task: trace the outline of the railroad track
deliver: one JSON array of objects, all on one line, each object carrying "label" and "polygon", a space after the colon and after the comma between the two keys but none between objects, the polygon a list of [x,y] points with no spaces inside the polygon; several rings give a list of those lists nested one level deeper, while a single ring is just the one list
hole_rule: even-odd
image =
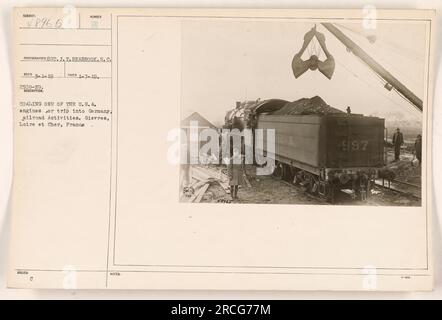
[{"label": "railroad track", "polygon": [[[381,188],[394,191],[395,192],[400,193],[404,195],[413,197],[419,199],[421,199],[421,186],[402,181],[393,179],[395,180],[391,180],[389,184],[387,185],[386,186],[384,182],[381,182],[377,180],[375,181],[375,185]],[[415,192],[409,191],[411,190],[406,190],[402,189],[398,186],[403,185],[410,189],[410,188],[415,190]]]},{"label": "railroad track", "polygon": [[[383,185],[377,181],[374,182],[376,186],[384,189],[402,194],[409,197],[413,197],[420,200],[421,198],[420,193],[421,187],[410,183],[397,180],[392,180],[389,186]],[[292,183],[288,181],[281,179],[280,181],[287,185],[292,187],[302,192],[302,193],[310,198],[322,203],[327,203],[326,199],[320,197],[307,192],[299,186]],[[395,185],[402,185],[400,184],[417,189],[420,194],[398,189]]]}]

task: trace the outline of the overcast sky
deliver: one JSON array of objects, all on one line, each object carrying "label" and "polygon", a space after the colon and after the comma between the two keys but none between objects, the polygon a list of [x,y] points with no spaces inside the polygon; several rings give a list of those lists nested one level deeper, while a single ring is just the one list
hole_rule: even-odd
[{"label": "overcast sky", "polygon": [[[286,21],[260,21],[208,20],[206,21],[184,21],[182,31],[182,118],[196,111],[216,124],[222,123],[226,111],[234,107],[237,100],[278,98],[292,101],[306,97],[320,96],[331,106],[344,110],[349,105],[354,113],[383,116],[392,115],[413,119],[420,119],[420,113],[394,91],[387,91],[378,77],[359,59],[347,51],[343,44],[321,25],[317,23],[317,30],[325,35],[327,48],[336,60],[335,73],[330,81],[318,71],[308,71],[296,80],[293,75],[291,67],[292,58],[299,50],[303,42],[304,34],[313,27],[314,23]],[[375,32],[377,40],[372,45],[364,36],[365,32],[360,22],[334,24],[360,46],[417,95],[422,99],[424,91],[425,42],[426,26],[420,22],[378,22]]]}]

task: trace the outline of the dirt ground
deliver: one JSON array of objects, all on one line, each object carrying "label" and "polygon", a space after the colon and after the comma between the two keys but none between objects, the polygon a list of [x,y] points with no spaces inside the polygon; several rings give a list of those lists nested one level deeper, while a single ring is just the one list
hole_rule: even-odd
[{"label": "dirt ground", "polygon": [[248,168],[247,173],[248,179],[251,185],[250,189],[245,184],[239,187],[238,194],[238,200],[232,201],[230,195],[226,193],[220,185],[216,183],[212,183],[203,198],[201,202],[222,202],[222,200],[231,201],[237,203],[265,203],[288,204],[316,204],[317,201],[313,199],[300,190],[270,176],[256,176],[254,173],[254,168]]},{"label": "dirt ground", "polygon": [[[241,186],[238,192],[238,200],[233,201],[230,196],[218,183],[211,183],[208,189],[202,199],[201,203],[251,203],[260,204],[264,203],[285,204],[302,204],[331,205],[320,199],[305,192],[298,187],[290,183],[271,176],[256,176],[255,171],[255,167],[249,165],[246,169],[251,188],[245,184]],[[348,195],[342,192],[338,194],[335,205],[359,205],[382,206],[420,206],[421,202],[417,197],[409,196],[400,192],[389,190],[376,186],[372,191],[372,193],[366,201],[354,200]],[[217,170],[223,170],[220,167],[216,167]]]},{"label": "dirt ground", "polygon": [[399,161],[394,161],[394,150],[390,148],[387,152],[387,162],[386,167],[395,172],[396,178],[394,179],[421,186],[421,171],[422,169],[417,160],[411,152],[401,152]]}]

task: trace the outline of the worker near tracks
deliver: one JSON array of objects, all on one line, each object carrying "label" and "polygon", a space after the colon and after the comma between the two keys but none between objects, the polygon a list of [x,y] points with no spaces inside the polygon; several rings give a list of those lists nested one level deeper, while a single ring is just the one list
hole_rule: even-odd
[{"label": "worker near tracks", "polygon": [[404,142],[403,135],[399,128],[397,128],[397,129],[393,136],[392,141],[394,148],[395,157],[395,161],[398,161],[400,158],[400,149]]},{"label": "worker near tracks", "polygon": [[244,165],[243,161],[242,156],[238,148],[234,148],[232,157],[229,159],[228,168],[228,175],[229,179],[230,193],[233,200],[238,199],[238,189],[242,182],[244,171]]},{"label": "worker near tracks", "polygon": [[419,165],[421,165],[422,153],[422,138],[421,134],[418,134],[416,140],[415,139],[414,149],[416,158],[418,159]]}]

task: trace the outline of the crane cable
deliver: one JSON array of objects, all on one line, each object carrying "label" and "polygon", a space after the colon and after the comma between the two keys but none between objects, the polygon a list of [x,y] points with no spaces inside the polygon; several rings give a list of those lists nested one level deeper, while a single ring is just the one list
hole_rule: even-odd
[{"label": "crane cable", "polygon": [[[360,60],[363,64],[368,66],[370,71],[376,75],[381,81],[381,82],[384,86],[386,83],[386,81],[378,74],[363,60],[359,57],[355,55],[354,56]],[[415,110],[418,109],[421,113],[421,110],[416,107],[411,101],[401,94],[400,93],[396,88],[394,88],[398,95],[410,104]],[[358,78],[360,78],[359,77],[344,66],[343,64],[339,63],[339,64],[345,68],[355,76]],[[395,102],[395,104],[400,106],[400,105]],[[387,96],[383,94],[383,96],[387,97]],[[351,30],[352,29],[346,28],[347,29]],[[335,56],[335,59],[337,62],[336,58]],[[347,50],[349,50],[348,47]]]},{"label": "crane cable", "polygon": [[[418,110],[420,112],[422,111],[419,109],[407,98],[394,87],[393,86],[394,91],[402,98],[413,107],[414,110]],[[377,77],[384,86],[387,82],[381,76],[375,72],[370,68],[369,68],[372,73]],[[360,61],[366,65],[367,65],[362,59],[356,56]]]},{"label": "crane cable", "polygon": [[[415,79],[404,73],[400,70],[392,65],[392,64],[386,61],[383,62],[386,63],[390,65],[392,69],[396,70],[394,71],[400,74],[416,85],[420,85]],[[357,31],[345,26],[341,24],[335,24],[354,33],[357,35],[366,39],[365,35]],[[417,59],[412,58],[402,54],[394,50],[392,50],[392,52],[399,56],[407,58],[414,61],[417,61]],[[391,49],[390,50],[394,48],[395,47],[391,48],[386,48],[387,50]],[[380,46],[385,47],[387,46],[381,44]],[[423,61],[420,58],[419,61]]]},{"label": "crane cable", "polygon": [[[363,83],[369,87],[373,89],[375,89],[376,92],[384,97],[397,106],[402,110],[404,110],[403,106],[398,103],[395,101],[390,97],[381,92],[374,86],[367,81],[363,79],[355,73],[345,66],[345,65],[335,58],[335,61],[347,71]],[[408,113],[414,117],[418,118],[422,115],[421,114],[417,115],[412,112],[408,109],[405,109]],[[407,102],[411,103],[410,101],[406,100]],[[412,109],[415,110],[417,109]]]},{"label": "crane cable", "polygon": [[[380,38],[376,35],[376,42],[378,42],[378,37],[380,41],[386,43],[384,44],[379,44],[380,46],[387,47],[396,54],[405,58],[415,61],[417,60],[421,61],[425,60],[421,58],[421,57],[417,52],[409,48],[406,48],[387,40]],[[337,25],[365,39],[367,39],[367,35],[363,33],[362,32],[341,24],[336,23],[336,26]],[[406,52],[410,53],[408,54],[410,55],[403,54]],[[401,50],[398,50],[398,47],[400,47]]]}]

